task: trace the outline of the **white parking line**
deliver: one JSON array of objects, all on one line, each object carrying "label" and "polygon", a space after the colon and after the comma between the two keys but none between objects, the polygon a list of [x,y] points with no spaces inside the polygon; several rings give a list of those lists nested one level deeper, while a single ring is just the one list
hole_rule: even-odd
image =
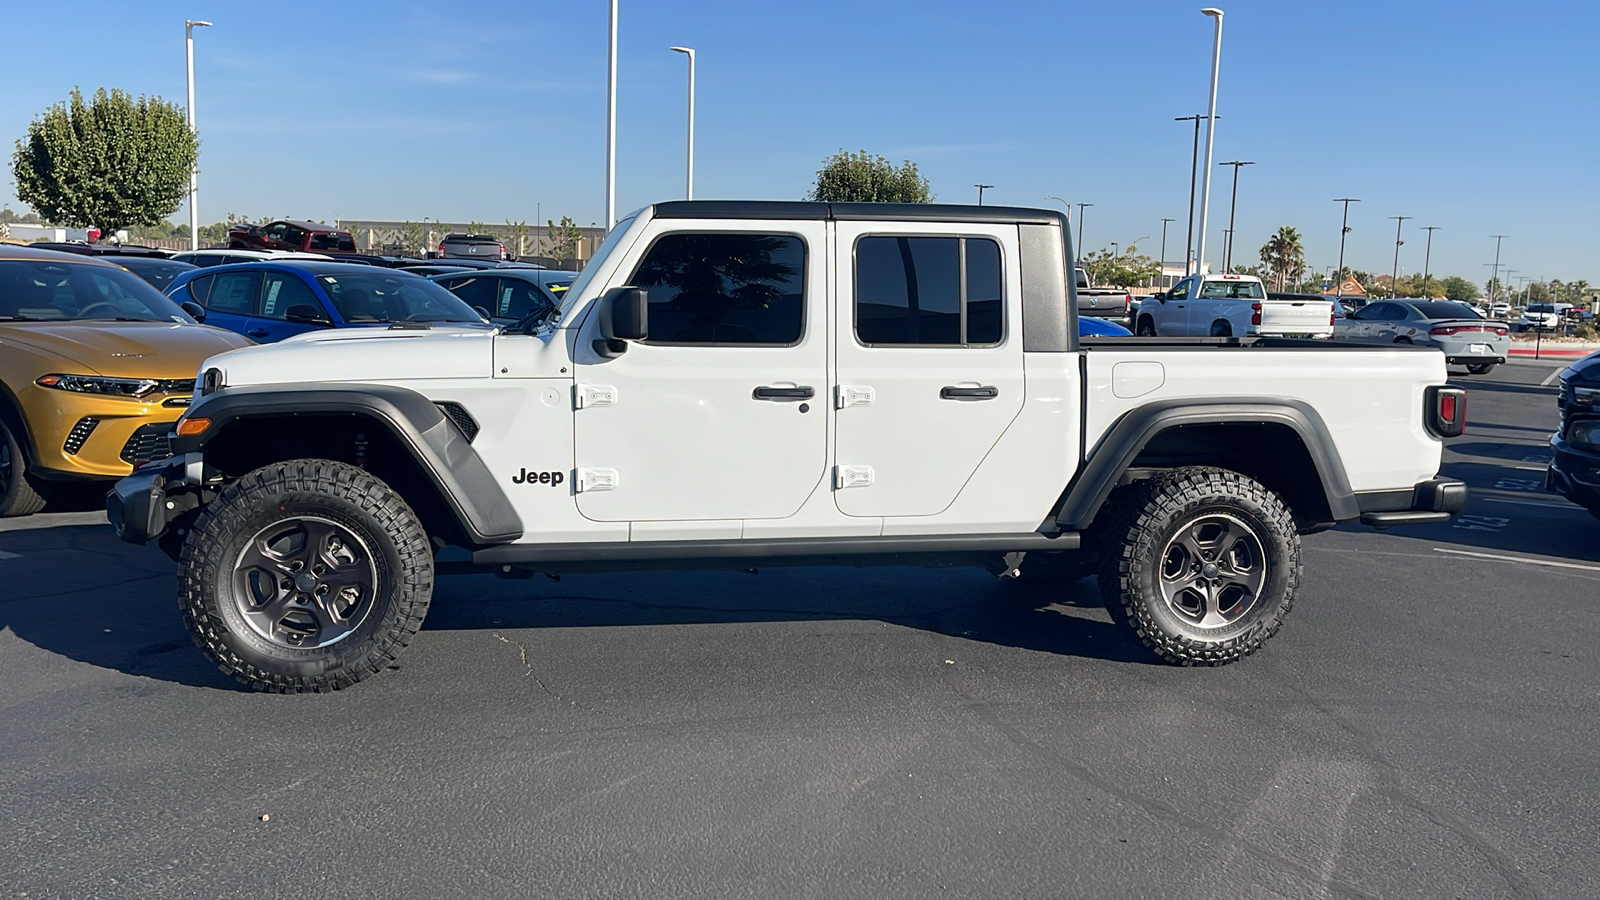
[{"label": "white parking line", "polygon": [[1486,502],[1490,502],[1539,507],[1558,511],[1577,512],[1585,512],[1580,508],[1569,504],[1555,503],[1507,498],[1488,497],[1482,499]]},{"label": "white parking line", "polygon": [[1564,369],[1564,367],[1554,369],[1540,384],[1543,386],[1547,386],[1553,383]]},{"label": "white parking line", "polygon": [[0,551],[0,560],[15,559],[21,558],[21,554],[13,553],[5,551]]},{"label": "white parking line", "polygon": [[1440,553],[1501,561],[1554,567],[1575,569],[1600,572],[1600,566],[1588,565],[1505,555],[1484,553],[1446,548],[1434,547],[1435,552]]}]

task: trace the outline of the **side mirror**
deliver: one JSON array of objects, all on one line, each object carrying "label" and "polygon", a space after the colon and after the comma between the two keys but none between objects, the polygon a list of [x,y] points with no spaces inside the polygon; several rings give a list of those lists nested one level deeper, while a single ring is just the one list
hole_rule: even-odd
[{"label": "side mirror", "polygon": [[297,304],[289,307],[285,313],[285,320],[292,323],[324,326],[332,324],[324,312],[309,304]]},{"label": "side mirror", "polygon": [[602,337],[594,342],[594,349],[603,357],[612,358],[626,352],[626,342],[646,339],[648,332],[648,304],[646,291],[635,287],[618,287],[607,291],[598,301],[599,330]]},{"label": "side mirror", "polygon": [[180,304],[181,309],[197,322],[204,323],[206,318],[206,310],[198,304],[192,301],[185,301]]}]

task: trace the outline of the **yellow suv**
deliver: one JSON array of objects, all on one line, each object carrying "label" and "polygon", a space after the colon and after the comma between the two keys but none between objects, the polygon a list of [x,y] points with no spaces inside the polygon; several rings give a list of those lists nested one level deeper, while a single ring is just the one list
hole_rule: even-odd
[{"label": "yellow suv", "polygon": [[207,357],[252,343],[240,335],[195,323],[194,317],[124,268],[86,256],[0,245],[0,517],[28,515],[42,508],[51,483],[113,480],[131,472],[136,463],[168,456],[167,430],[189,404],[198,367]]}]

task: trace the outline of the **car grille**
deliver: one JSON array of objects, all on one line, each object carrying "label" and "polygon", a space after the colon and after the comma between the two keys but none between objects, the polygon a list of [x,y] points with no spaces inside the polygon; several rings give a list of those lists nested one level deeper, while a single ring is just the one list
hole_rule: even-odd
[{"label": "car grille", "polygon": [[81,449],[88,438],[99,424],[100,420],[93,417],[86,417],[79,420],[71,430],[63,445],[63,450],[70,455],[76,455]]},{"label": "car grille", "polygon": [[164,459],[172,454],[168,434],[174,422],[146,424],[135,430],[123,448],[120,455],[123,460],[131,464],[154,460]]},{"label": "car grille", "polygon": [[435,405],[454,423],[467,439],[469,443],[473,441],[480,429],[479,425],[465,409],[460,404],[453,402],[440,402]]}]

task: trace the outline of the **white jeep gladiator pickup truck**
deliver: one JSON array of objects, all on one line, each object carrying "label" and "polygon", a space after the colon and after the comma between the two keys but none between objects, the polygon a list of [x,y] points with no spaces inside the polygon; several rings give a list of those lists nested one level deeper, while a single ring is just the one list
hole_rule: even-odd
[{"label": "white jeep gladiator pickup truck", "polygon": [[1109,613],[1167,662],[1226,664],[1256,651],[1284,622],[1302,578],[1301,535],[1352,520],[1378,526],[1443,521],[1466,503],[1465,485],[1438,477],[1442,438],[1461,433],[1465,403],[1433,350],[1270,339],[1123,339],[1079,343],[1066,223],[1057,212],[1014,208],[919,205],[688,201],[651,205],[619,222],[557,308],[496,331],[423,324],[316,332],[220,355],[203,364],[195,402],[171,430],[172,456],[127,476],[108,497],[109,517],[124,540],[159,543],[176,560],[179,601],[196,644],[226,672],[260,691],[340,689],[386,668],[422,625],[437,573],[492,572],[506,577],[648,568],[752,568],[785,565],[982,565],[999,574],[1095,571]]},{"label": "white jeep gladiator pickup truck", "polygon": [[1227,337],[1233,336],[1332,337],[1334,317],[1333,302],[1326,300],[1270,300],[1259,277],[1236,274],[1196,274],[1182,279],[1168,291],[1143,299],[1133,315],[1132,331],[1141,336],[1194,336]]}]

